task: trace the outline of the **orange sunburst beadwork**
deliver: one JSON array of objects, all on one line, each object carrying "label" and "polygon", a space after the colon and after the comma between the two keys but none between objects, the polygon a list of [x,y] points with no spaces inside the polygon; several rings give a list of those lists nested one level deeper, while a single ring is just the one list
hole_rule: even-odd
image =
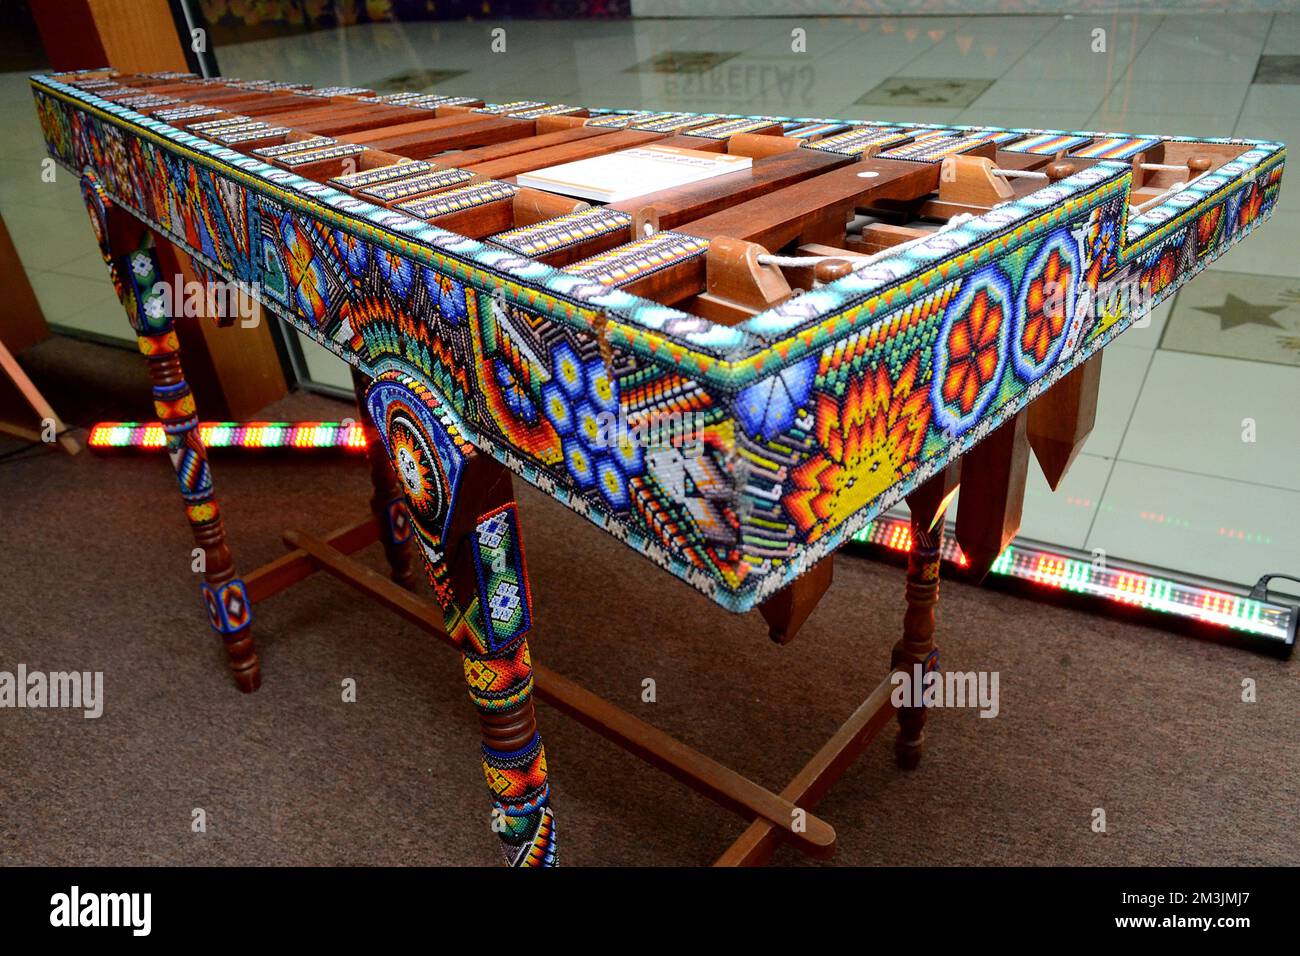
[{"label": "orange sunburst beadwork", "polygon": [[848,385],[842,398],[824,394],[815,397],[815,434],[824,452],[803,463],[791,472],[791,490],[784,502],[800,530],[813,542],[856,512],[897,481],[914,470],[929,423],[930,410],[926,388],[916,386],[920,371],[920,354],[914,354],[893,381],[883,363]]},{"label": "orange sunburst beadwork", "polygon": [[391,439],[392,444],[391,457],[402,465],[397,470],[412,507],[422,511],[435,509],[437,505],[435,498],[437,494],[436,486],[429,481],[429,463],[425,461],[423,448],[410,433],[404,430],[394,429]]},{"label": "orange sunburst beadwork", "polygon": [[1256,219],[1262,207],[1264,192],[1258,183],[1253,183],[1248,187],[1248,191],[1238,210],[1238,220],[1235,226],[1239,229],[1248,225]]}]

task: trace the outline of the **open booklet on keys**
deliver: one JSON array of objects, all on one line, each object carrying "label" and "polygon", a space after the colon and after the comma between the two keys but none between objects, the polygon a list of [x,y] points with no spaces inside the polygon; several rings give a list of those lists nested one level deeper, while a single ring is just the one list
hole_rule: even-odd
[{"label": "open booklet on keys", "polygon": [[517,182],[520,186],[542,189],[600,202],[615,202],[751,168],[753,160],[747,156],[657,145],[649,145],[544,168],[518,175]]}]

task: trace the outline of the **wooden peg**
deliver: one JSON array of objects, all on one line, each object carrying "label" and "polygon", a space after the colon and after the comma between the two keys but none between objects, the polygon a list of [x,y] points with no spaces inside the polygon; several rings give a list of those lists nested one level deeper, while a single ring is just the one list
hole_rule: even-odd
[{"label": "wooden peg", "polygon": [[633,215],[633,225],[632,236],[633,240],[644,238],[660,231],[659,213],[654,206],[645,206],[637,210]]},{"label": "wooden peg", "polygon": [[1030,449],[1027,436],[1027,414],[1023,410],[968,452],[962,463],[962,491],[956,526],[957,540],[967,560],[968,571],[981,581],[1019,530]]},{"label": "wooden peg", "polygon": [[1076,172],[1076,168],[1073,164],[1063,161],[1057,161],[1046,166],[1044,170],[1050,182],[1056,182],[1066,178]]},{"label": "wooden peg", "polygon": [[848,261],[840,259],[832,259],[819,262],[814,270],[815,282],[825,285],[849,274],[852,270],[852,264]]},{"label": "wooden peg", "polygon": [[790,642],[813,611],[830,585],[833,577],[833,555],[827,557],[780,591],[760,604],[759,610],[769,627],[769,637],[776,643],[784,645]]},{"label": "wooden peg", "polygon": [[695,298],[698,313],[723,324],[734,324],[787,299],[791,294],[791,287],[780,269],[773,265],[762,265],[757,259],[768,251],[758,244],[728,237],[711,238],[706,258],[706,291]]},{"label": "wooden peg", "polygon": [[520,188],[513,196],[513,209],[514,223],[515,227],[530,225],[559,216],[591,208],[589,203],[531,188]]},{"label": "wooden peg", "polygon": [[992,172],[998,168],[993,161],[984,157],[967,155],[945,157],[941,165],[939,189],[939,202],[968,205],[991,206],[1012,198],[1015,193],[1005,179]]},{"label": "wooden peg", "polygon": [[793,289],[809,290],[819,283],[824,284],[835,280],[852,271],[854,257],[860,257],[863,253],[836,246],[829,246],[817,243],[812,243],[799,246],[795,253],[799,257],[835,257],[806,266],[784,266],[781,271]]},{"label": "wooden peg", "polygon": [[918,522],[927,530],[933,529],[942,519],[948,506],[959,487],[961,470],[959,461],[954,461],[907,496],[907,501],[913,520]]},{"label": "wooden peg", "polygon": [[536,134],[541,135],[583,126],[588,118],[585,109],[579,114],[540,116],[536,118]]},{"label": "wooden peg", "polygon": [[1212,162],[1208,157],[1201,155],[1194,155],[1189,157],[1186,164],[1188,168],[1188,182],[1195,178],[1204,174],[1210,170],[1212,166]]},{"label": "wooden peg", "polygon": [[799,149],[799,141],[778,135],[747,133],[738,133],[727,138],[727,153],[746,156],[757,159]]},{"label": "wooden peg", "polygon": [[1055,491],[1094,427],[1102,365],[1102,352],[1098,351],[1093,357],[1075,368],[1032,404],[1028,410],[1028,440],[1050,487]]}]

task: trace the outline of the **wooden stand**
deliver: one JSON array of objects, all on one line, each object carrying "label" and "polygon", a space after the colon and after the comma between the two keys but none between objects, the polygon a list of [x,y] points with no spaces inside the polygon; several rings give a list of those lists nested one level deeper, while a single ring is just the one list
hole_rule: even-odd
[{"label": "wooden stand", "polygon": [[[346,556],[383,536],[381,508],[370,519],[338,530],[323,538],[289,530],[283,535],[290,554],[248,575],[248,592],[254,601],[264,600],[321,569],[461,651],[472,696],[479,710],[487,774],[499,812],[531,821],[513,841],[503,832],[507,859],[513,866],[555,861],[553,823],[546,800],[549,790],[532,701],[532,694],[746,820],[750,825],[716,863],[721,866],[758,865],[768,860],[781,842],[789,842],[810,856],[824,860],[834,852],[835,830],[810,811],[892,716],[892,683],[888,675],[778,795],[532,660],[522,634],[508,633],[501,647],[492,646],[492,623],[473,611],[490,598],[479,576],[472,535],[484,533],[484,519],[515,512],[509,472],[492,459],[464,450],[465,460],[442,463],[442,473],[459,475],[447,494],[457,497],[454,513],[445,517],[451,502],[429,505],[420,471],[403,480],[409,500],[422,500],[416,529],[435,551],[448,555],[447,564],[429,563],[430,579],[443,607],[442,613],[401,586]],[[941,516],[955,481],[955,468],[946,470],[914,494],[913,563],[909,570],[903,639],[894,650],[892,668],[937,667],[933,641]],[[827,560],[764,605],[762,613],[780,639],[792,636],[831,581],[831,560]],[[909,709],[899,712],[898,762],[913,769],[920,759],[925,711]],[[531,793],[517,793],[517,781],[494,762],[494,756],[517,755],[535,747],[541,774]],[[384,441],[398,466],[409,462],[398,449],[412,447],[409,414],[403,426],[383,425]],[[476,676],[484,664],[495,677],[506,672],[510,682],[489,695]],[[510,803],[527,797],[524,808],[546,813],[540,822],[545,841],[528,836],[539,822]],[[528,591],[521,550],[493,558],[496,568],[515,562]],[[380,396],[388,408],[406,399]],[[449,529],[444,536],[430,533],[441,526]]]},{"label": "wooden stand", "polygon": [[[834,853],[835,830],[811,811],[893,715],[891,680],[885,678],[778,795],[670,736],[543,665],[533,663],[534,693],[542,700],[722,806],[751,822],[748,828],[716,862],[721,866],[759,865],[767,861],[780,843],[789,842],[810,856],[824,860]],[[443,614],[431,604],[346,555],[380,537],[373,517],[320,537],[289,530],[283,535],[290,554],[248,575],[249,591],[256,601],[264,600],[319,570],[329,573],[447,644],[458,646],[445,628]]]},{"label": "wooden stand", "polygon": [[80,451],[80,445],[15,359],[14,353],[47,338],[49,333],[38,302],[2,218],[0,218],[0,286],[5,290],[0,302],[0,432],[35,442],[43,441],[41,422],[53,423],[56,440],[70,455]]},{"label": "wooden stand", "polygon": [[[53,423],[55,440],[71,455],[80,451],[81,446],[26,374],[4,344],[0,341],[0,432],[34,442],[44,441],[39,422],[46,421]],[[22,411],[30,411],[38,426],[34,428],[22,424]]]}]

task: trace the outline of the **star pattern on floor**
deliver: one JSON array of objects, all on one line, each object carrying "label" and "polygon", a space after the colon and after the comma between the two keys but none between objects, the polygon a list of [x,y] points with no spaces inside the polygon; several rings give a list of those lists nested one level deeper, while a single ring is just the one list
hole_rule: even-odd
[{"label": "star pattern on floor", "polygon": [[966,107],[973,102],[992,84],[989,80],[970,78],[891,77],[867,92],[856,101],[858,105]]},{"label": "star pattern on floor", "polygon": [[1244,325],[1258,325],[1277,328],[1284,328],[1281,324],[1272,318],[1273,314],[1284,309],[1286,305],[1266,305],[1251,303],[1231,293],[1227,293],[1223,304],[1219,306],[1195,306],[1195,310],[1218,316],[1221,331],[1227,331]]},{"label": "star pattern on floor", "polygon": [[1300,56],[1292,55],[1263,55],[1259,58],[1252,82],[1258,84],[1300,85]]},{"label": "star pattern on floor", "polygon": [[658,72],[656,73],[684,73],[695,74],[704,73],[739,55],[737,52],[717,51],[676,51],[669,50],[660,53],[646,60],[627,68],[622,72],[629,73]]}]

